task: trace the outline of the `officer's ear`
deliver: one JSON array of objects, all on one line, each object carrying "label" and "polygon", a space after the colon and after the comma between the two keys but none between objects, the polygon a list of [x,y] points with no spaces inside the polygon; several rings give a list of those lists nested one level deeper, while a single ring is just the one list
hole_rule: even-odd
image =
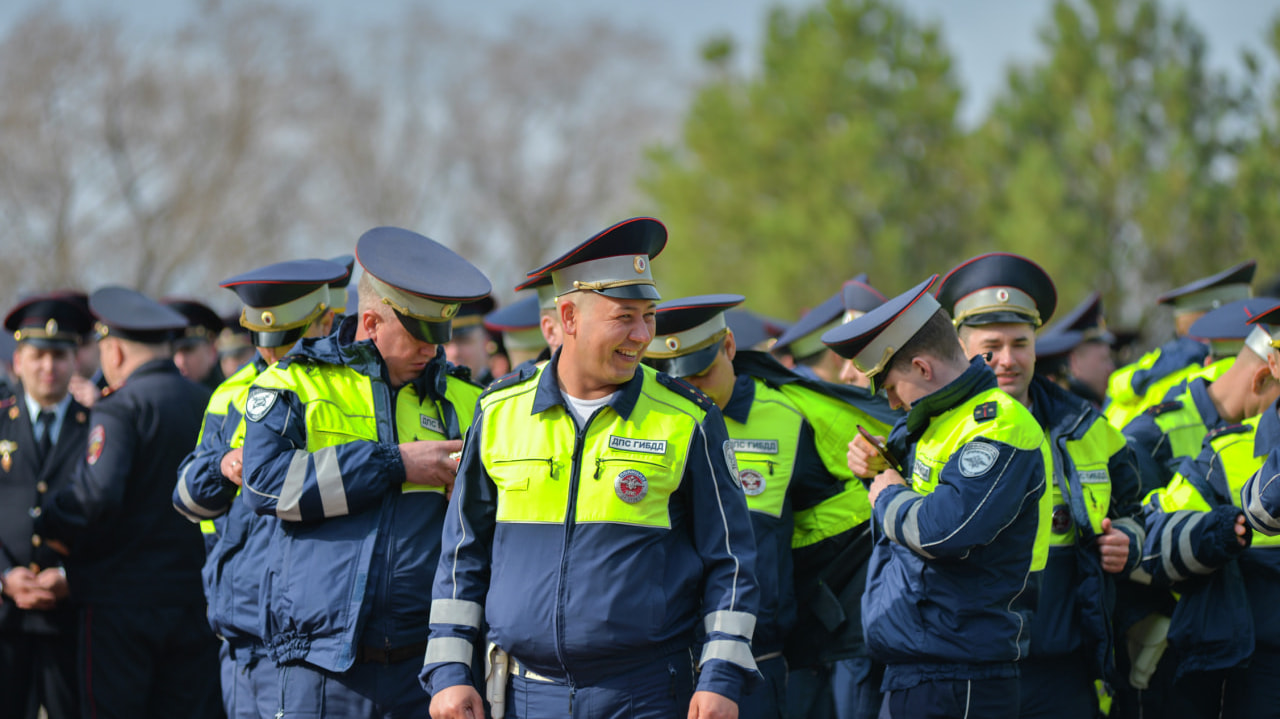
[{"label": "officer's ear", "polygon": [[910,365],[913,371],[919,373],[921,380],[926,383],[931,381],[934,373],[931,358],[926,355],[917,355],[912,357]]},{"label": "officer's ear", "polygon": [[1260,394],[1264,392],[1268,383],[1274,380],[1269,363],[1268,365],[1260,365],[1254,369],[1251,379],[1251,392],[1255,394]]},{"label": "officer's ear", "polygon": [[732,362],[736,354],[736,344],[733,332],[730,330],[726,335],[723,345],[723,348],[728,360]]},{"label": "officer's ear", "polygon": [[359,321],[364,336],[371,339],[374,338],[376,331],[382,319],[376,311],[368,309],[360,311]]},{"label": "officer's ear", "polygon": [[557,308],[560,317],[562,330],[565,335],[577,336],[577,323],[580,317],[580,309],[578,305],[580,298],[566,296],[558,301]]}]

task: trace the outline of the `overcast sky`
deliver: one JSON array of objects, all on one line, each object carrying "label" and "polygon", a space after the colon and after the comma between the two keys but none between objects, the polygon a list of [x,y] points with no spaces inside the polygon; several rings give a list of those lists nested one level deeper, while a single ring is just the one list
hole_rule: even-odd
[{"label": "overcast sky", "polygon": [[[499,28],[516,15],[534,13],[569,19],[606,15],[621,24],[646,28],[665,39],[683,63],[693,64],[700,44],[709,36],[728,33],[740,42],[745,59],[755,58],[768,8],[774,5],[808,6],[816,0],[631,0],[438,0],[426,3],[452,19],[488,28]],[[941,20],[945,37],[954,54],[967,95],[961,114],[968,123],[981,116],[1001,85],[1007,63],[1036,57],[1038,46],[1036,31],[1046,20],[1051,0],[898,0],[919,17]],[[1241,47],[1263,48],[1263,35],[1271,17],[1280,11],[1280,0],[1164,0],[1166,5],[1183,7],[1209,39],[1211,65],[1222,70],[1236,68]],[[60,1],[69,14],[92,16],[104,14],[121,18],[128,27],[144,34],[179,24],[193,5],[187,0],[3,0],[0,4],[0,33],[34,6]],[[408,0],[287,0],[315,10],[325,27],[336,33],[353,26],[377,23],[396,16]]]}]

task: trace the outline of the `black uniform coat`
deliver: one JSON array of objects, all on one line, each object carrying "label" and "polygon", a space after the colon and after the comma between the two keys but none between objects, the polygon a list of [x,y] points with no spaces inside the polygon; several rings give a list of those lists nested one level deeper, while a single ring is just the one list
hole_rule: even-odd
[{"label": "black uniform coat", "polygon": [[[26,566],[38,570],[62,565],[62,558],[39,539],[34,530],[33,508],[40,507],[46,497],[68,484],[78,464],[83,461],[88,431],[89,410],[72,399],[63,418],[57,441],[44,461],[40,459],[25,396],[20,387],[14,394],[0,401],[0,451],[0,469],[0,575],[16,566]],[[61,631],[74,632],[74,613],[65,601],[53,611],[21,611],[7,596],[0,605],[0,632],[55,634]]]},{"label": "black uniform coat", "polygon": [[205,548],[199,529],[172,507],[171,497],[180,463],[195,446],[210,390],[183,378],[170,359],[151,361],[137,368],[122,387],[98,401],[90,413],[87,446],[72,482],[47,498],[35,528],[47,539],[58,539],[70,548],[71,555],[65,560],[72,597],[82,602],[155,606],[169,606],[204,603],[201,574]]}]

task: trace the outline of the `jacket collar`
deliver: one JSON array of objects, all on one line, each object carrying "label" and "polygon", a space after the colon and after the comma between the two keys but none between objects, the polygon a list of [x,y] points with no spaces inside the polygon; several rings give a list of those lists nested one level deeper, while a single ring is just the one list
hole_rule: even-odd
[{"label": "jacket collar", "polygon": [[[562,354],[558,349],[548,364],[544,366],[539,377],[531,414],[538,414],[552,407],[559,405],[568,409],[558,381],[558,364]],[[639,366],[631,380],[619,386],[609,404],[623,420],[628,420],[638,400],[644,381],[645,369]]]},{"label": "jacket collar", "polygon": [[725,417],[744,425],[748,422],[750,412],[754,402],[755,394],[755,386],[754,379],[747,375],[737,375],[731,397],[722,412]]},{"label": "jacket collar", "polygon": [[1216,407],[1207,392],[1208,382],[1204,377],[1195,377],[1186,385],[1190,398],[1201,417],[1204,426],[1211,429],[1215,428],[1221,425],[1223,421]]},{"label": "jacket collar", "polygon": [[[388,380],[385,364],[375,344],[369,339],[359,340],[355,338],[357,315],[350,315],[344,318],[338,329],[323,338],[304,338],[287,354],[313,359],[326,364],[343,365],[368,376]],[[436,354],[419,375],[411,382],[420,398],[444,399],[447,386],[448,364],[443,346],[437,345]]]},{"label": "jacket collar", "polygon": [[1040,426],[1054,438],[1067,435],[1069,439],[1079,439],[1092,424],[1080,421],[1093,410],[1092,405],[1084,399],[1040,375],[1035,375],[1030,383],[1029,394],[1031,401],[1031,411]]},{"label": "jacket collar", "polygon": [[1280,444],[1280,400],[1276,401],[1260,417],[1255,433],[1254,456],[1259,457],[1266,454]]}]

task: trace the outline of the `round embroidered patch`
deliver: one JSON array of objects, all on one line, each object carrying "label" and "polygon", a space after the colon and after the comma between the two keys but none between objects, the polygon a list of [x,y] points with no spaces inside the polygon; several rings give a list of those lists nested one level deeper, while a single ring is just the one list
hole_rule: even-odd
[{"label": "round embroidered patch", "polygon": [[1052,515],[1051,526],[1052,532],[1056,534],[1064,534],[1068,532],[1072,525],[1072,518],[1068,507],[1064,503],[1054,507]]},{"label": "round embroidered patch", "polygon": [[726,440],[722,445],[723,451],[730,473],[731,479],[736,487],[742,488],[739,469],[736,458],[736,453],[730,440]]},{"label": "round embroidered patch", "polygon": [[623,501],[629,504],[634,504],[642,500],[647,494],[648,487],[647,480],[643,474],[633,469],[626,469],[619,473],[614,482],[615,494]]},{"label": "round embroidered patch", "polygon": [[966,477],[975,477],[983,475],[993,467],[999,456],[999,450],[989,443],[977,441],[971,441],[962,448],[958,459],[958,463],[961,474]]},{"label": "round embroidered patch", "polygon": [[763,476],[759,471],[752,469],[739,470],[739,477],[744,493],[749,496],[757,496],[763,493],[766,488],[766,481]]},{"label": "round embroidered patch", "polygon": [[94,465],[100,458],[104,448],[105,440],[105,430],[102,424],[93,427],[89,435],[88,447],[86,457],[87,464]]}]

